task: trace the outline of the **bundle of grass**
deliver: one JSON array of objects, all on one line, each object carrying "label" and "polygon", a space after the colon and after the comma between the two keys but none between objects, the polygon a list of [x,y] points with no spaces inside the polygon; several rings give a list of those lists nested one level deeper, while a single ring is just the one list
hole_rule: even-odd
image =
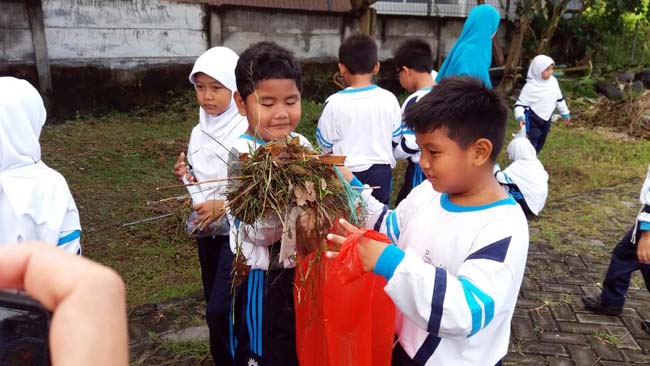
[{"label": "bundle of grass", "polygon": [[296,137],[269,143],[249,153],[234,157],[239,161],[230,163],[231,169],[230,176],[243,178],[230,181],[226,189],[230,214],[243,223],[251,225],[275,215],[283,227],[282,243],[278,260],[282,262],[296,254],[303,257],[327,245],[325,238],[337,217],[346,217],[357,223],[362,212],[358,203],[359,193],[342,180],[335,166],[343,163],[344,157],[318,155],[315,151],[300,144]]}]

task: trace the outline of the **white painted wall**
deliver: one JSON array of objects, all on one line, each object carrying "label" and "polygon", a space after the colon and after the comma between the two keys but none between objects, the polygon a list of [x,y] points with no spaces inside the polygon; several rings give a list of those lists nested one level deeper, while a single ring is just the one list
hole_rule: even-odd
[{"label": "white painted wall", "polygon": [[[98,0],[43,0],[44,23],[50,61],[53,64],[107,64],[112,67],[131,66],[141,63],[157,63],[174,61],[181,62],[191,62],[208,48],[208,42],[203,25],[205,13],[202,5],[159,0],[102,1]],[[1,2],[0,7],[0,60],[5,59],[11,62],[33,62],[33,48],[27,15],[24,4],[20,2]]]}]

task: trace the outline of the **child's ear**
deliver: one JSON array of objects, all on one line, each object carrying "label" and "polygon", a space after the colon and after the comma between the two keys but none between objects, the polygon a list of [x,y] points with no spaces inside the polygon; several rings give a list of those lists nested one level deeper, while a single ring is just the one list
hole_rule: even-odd
[{"label": "child's ear", "polygon": [[490,162],[490,158],[493,150],[493,146],[492,142],[488,139],[484,138],[481,138],[474,142],[473,147],[473,161],[475,166],[479,166],[484,165],[486,162]]},{"label": "child's ear", "polygon": [[377,75],[379,72],[380,68],[380,64],[378,61],[374,66],[372,70],[372,75]]},{"label": "child's ear", "polygon": [[246,109],[245,102],[242,97],[240,93],[236,90],[233,95],[237,108],[241,116],[246,116]]},{"label": "child's ear", "polygon": [[338,63],[339,74],[344,75],[348,73],[348,69],[347,68],[344,64],[340,63]]}]

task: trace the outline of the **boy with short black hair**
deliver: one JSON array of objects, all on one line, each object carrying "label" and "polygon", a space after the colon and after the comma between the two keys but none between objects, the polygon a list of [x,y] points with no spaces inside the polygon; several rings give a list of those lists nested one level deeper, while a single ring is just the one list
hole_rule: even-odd
[{"label": "boy with short black hair", "polygon": [[[402,43],[395,52],[394,58],[400,83],[403,88],[412,94],[402,103],[402,115],[422,97],[432,90],[435,82],[431,73],[433,57],[430,45],[421,39],[411,39]],[[419,148],[415,140],[414,132],[402,125],[402,136],[398,145],[394,147],[393,153],[396,160],[407,159],[408,163],[403,184],[397,196],[397,204],[403,200],[413,188],[421,183],[425,178],[418,164],[420,156]]]},{"label": "boy with short black hair", "polygon": [[392,149],[394,144],[398,143],[401,135],[401,115],[398,101],[392,93],[373,84],[371,79],[379,70],[376,42],[369,35],[355,34],[344,40],[339,49],[339,70],[349,87],[331,96],[326,100],[316,133],[318,142],[323,152],[346,156],[345,166],[351,169],[363,183],[380,187],[374,190],[373,195],[383,203],[389,203],[391,193],[392,169],[395,165]]},{"label": "boy with short black hair", "polygon": [[[231,216],[231,245],[233,252],[243,255],[250,270],[243,282],[237,289],[234,305],[236,339],[230,340],[236,366],[260,365],[271,366],[298,366],[295,335],[295,318],[293,296],[294,262],[290,259],[279,261],[280,241],[282,237],[282,225],[276,214],[270,212],[265,218],[251,225],[244,224]],[[235,100],[240,113],[248,119],[248,130],[234,143],[233,148],[237,153],[247,153],[271,141],[296,135],[305,146],[310,144],[303,136],[293,133],[301,118],[301,102],[302,76],[299,64],[291,52],[271,42],[261,42],[251,46],[241,54],[235,70],[237,89]]]},{"label": "boy with short black hair", "polygon": [[[504,142],[507,113],[502,97],[486,87],[477,79],[465,77],[448,77],[436,86],[435,92],[427,94],[406,114],[405,123],[415,134],[421,150],[420,164],[429,184],[418,185],[393,211],[371,198],[367,189],[362,192],[368,203],[368,217],[365,226],[384,232],[395,245],[364,238],[358,241],[357,250],[364,269],[385,277],[388,281],[385,291],[397,306],[396,327],[398,342],[393,353],[393,366],[452,365],[458,366],[495,365],[507,354],[511,321],[524,272],[529,238],[526,219],[519,205],[501,187],[492,174],[493,164]],[[340,225],[350,234],[360,230],[344,221]],[[364,186],[348,172],[343,173],[354,186]],[[330,234],[328,239],[341,244],[346,238]]]}]

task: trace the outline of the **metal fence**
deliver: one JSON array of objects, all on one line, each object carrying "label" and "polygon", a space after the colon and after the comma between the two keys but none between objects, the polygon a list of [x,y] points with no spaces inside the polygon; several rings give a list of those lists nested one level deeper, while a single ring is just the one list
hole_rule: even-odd
[{"label": "metal fence", "polygon": [[[400,15],[433,16],[462,17],[466,17],[470,10],[477,5],[477,0],[381,0],[372,5],[379,14]],[[502,17],[512,18],[515,14],[517,0],[485,0],[485,3],[493,6],[498,9]]]}]

